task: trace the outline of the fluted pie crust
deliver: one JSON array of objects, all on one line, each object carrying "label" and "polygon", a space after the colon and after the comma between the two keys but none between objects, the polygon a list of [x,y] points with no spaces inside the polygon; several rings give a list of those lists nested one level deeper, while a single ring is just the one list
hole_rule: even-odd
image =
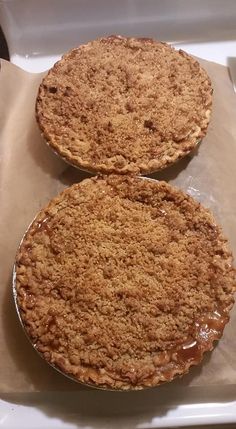
[{"label": "fluted pie crust", "polygon": [[36,117],[44,138],[53,149],[69,163],[92,172],[113,173],[145,173],[163,169],[189,153],[206,134],[212,107],[212,89],[211,82],[206,72],[194,58],[181,50],[176,50],[169,45],[149,38],[129,38],[118,36],[112,36],[96,40],[67,52],[52,68],[44,78],[40,86],[36,103]]},{"label": "fluted pie crust", "polygon": [[232,266],[232,256],[227,243],[210,212],[189,196],[166,183],[136,177],[112,176],[87,179],[67,189],[54,199],[38,215],[26,233],[17,255],[16,268],[16,281],[17,301],[21,317],[26,330],[35,347],[47,361],[78,381],[101,387],[125,390],[157,386],[189,371],[190,366],[199,364],[205,351],[213,349],[213,342],[221,337],[225,325],[229,319],[229,312],[234,302],[235,272]]}]

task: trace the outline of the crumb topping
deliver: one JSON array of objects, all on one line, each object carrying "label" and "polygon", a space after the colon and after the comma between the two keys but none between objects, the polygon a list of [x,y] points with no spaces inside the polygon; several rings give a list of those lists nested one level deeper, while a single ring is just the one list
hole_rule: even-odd
[{"label": "crumb topping", "polygon": [[145,38],[126,38],[118,36],[112,36],[94,41],[69,51],[49,72],[40,85],[36,106],[36,116],[40,127],[46,140],[65,159],[76,166],[92,171],[99,171],[105,173],[141,173],[150,172],[164,168],[190,152],[206,133],[211,111],[212,99],[212,89],[210,80],[206,72],[195,59],[182,51],[178,51],[164,43]]},{"label": "crumb topping", "polygon": [[[16,273],[17,299],[24,325],[36,348],[48,361],[80,381],[120,389],[139,388],[156,385],[188,370],[189,366],[200,361],[204,351],[212,348],[213,340],[219,338],[228,319],[228,313],[233,303],[233,292],[235,288],[235,278],[232,266],[232,256],[225,239],[210,213],[190,197],[165,183],[132,177],[112,176],[104,178],[90,178],[69,188],[52,201],[37,217],[24,237],[17,256]],[[193,349],[181,352],[180,348],[194,340],[200,344],[197,350]],[[201,333],[201,316],[204,322],[205,336]]]}]

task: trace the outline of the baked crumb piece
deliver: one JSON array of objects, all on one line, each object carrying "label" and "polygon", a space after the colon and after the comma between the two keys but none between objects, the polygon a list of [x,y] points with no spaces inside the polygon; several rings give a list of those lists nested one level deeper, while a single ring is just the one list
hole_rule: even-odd
[{"label": "baked crumb piece", "polygon": [[229,312],[234,302],[235,274],[232,264],[232,256],[221,230],[216,224],[210,212],[189,196],[165,183],[136,177],[112,176],[87,179],[67,189],[41,211],[26,233],[17,255],[16,270],[17,301],[26,331],[38,350],[47,361],[81,382],[114,389],[140,389],[157,385],[187,372],[190,366],[200,362],[205,351],[212,349],[214,340],[219,339],[229,318]]}]

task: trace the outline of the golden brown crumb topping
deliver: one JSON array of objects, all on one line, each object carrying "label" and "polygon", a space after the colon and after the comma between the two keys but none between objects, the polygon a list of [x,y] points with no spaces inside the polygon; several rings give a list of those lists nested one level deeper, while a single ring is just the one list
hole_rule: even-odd
[{"label": "golden brown crumb topping", "polygon": [[184,52],[175,50],[167,44],[144,38],[128,38],[112,36],[94,41],[74,49],[65,55],[49,72],[40,85],[36,106],[37,120],[45,138],[54,149],[68,161],[77,166],[93,171],[100,171],[106,173],[144,173],[164,168],[190,152],[205,135],[210,116],[212,100],[212,89],[209,77],[196,60]]},{"label": "golden brown crumb topping", "polygon": [[210,213],[190,197],[165,183],[127,176],[111,176],[106,178],[90,178],[69,188],[52,201],[37,217],[26,234],[17,255],[16,274],[17,299],[23,322],[32,341],[48,361],[80,381],[118,389],[137,389],[172,380],[176,374],[181,375],[202,359],[203,352],[212,348],[214,340],[220,337],[232,306],[235,287],[235,277],[232,265],[232,256],[226,241]]}]

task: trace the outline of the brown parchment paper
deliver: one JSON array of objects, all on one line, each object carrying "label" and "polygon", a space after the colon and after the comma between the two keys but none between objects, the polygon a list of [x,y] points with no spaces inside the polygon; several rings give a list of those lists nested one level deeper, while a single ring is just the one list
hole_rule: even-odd
[{"label": "brown parchment paper", "polygon": [[[70,167],[56,156],[43,141],[37,126],[34,115],[34,107],[37,90],[43,74],[30,74],[5,61],[1,61],[0,82],[0,393],[41,391],[48,390],[82,390],[81,385],[77,384],[58,373],[43,361],[36,353],[26,337],[17,318],[12,296],[11,275],[16,251],[23,234],[38,211],[54,196],[65,187],[90,175]],[[214,88],[213,113],[207,136],[196,151],[175,165],[160,173],[155,173],[152,177],[166,180],[183,189],[211,209],[230,241],[233,252],[236,257],[236,98],[226,67],[205,61],[200,60],[212,79]],[[201,386],[231,384],[236,384],[236,337],[235,333],[236,319],[236,305],[231,314],[231,320],[224,331],[224,335],[213,352],[207,354],[201,366],[192,369],[183,379],[172,382],[169,386]]]}]

